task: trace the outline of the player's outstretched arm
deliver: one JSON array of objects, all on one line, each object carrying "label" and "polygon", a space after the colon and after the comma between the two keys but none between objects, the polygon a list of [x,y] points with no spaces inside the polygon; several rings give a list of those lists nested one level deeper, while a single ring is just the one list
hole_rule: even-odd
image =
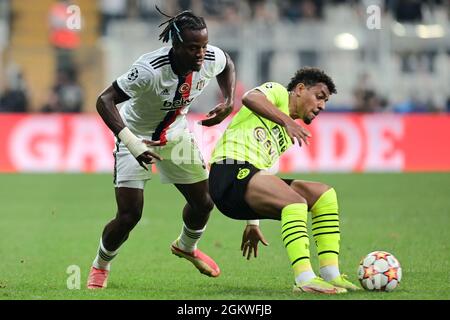
[{"label": "player's outstretched arm", "polygon": [[301,146],[303,140],[308,146],[309,143],[307,139],[311,136],[310,132],[298,124],[289,116],[273,105],[271,101],[259,90],[254,89],[245,93],[242,100],[243,104],[251,110],[257,114],[282,126],[285,127],[287,133],[290,137],[293,143],[295,143],[295,138],[297,140],[300,146]]},{"label": "player's outstretched arm", "polygon": [[125,125],[115,105],[130,99],[122,95],[112,86],[110,86],[101,93],[97,100],[96,108],[105,123],[110,129],[125,145],[144,169],[149,170],[145,165],[153,163],[154,159],[162,160],[162,158],[157,154],[148,150],[148,146],[153,145],[157,145],[157,143],[148,141],[142,141],[133,134]]},{"label": "player's outstretched arm", "polygon": [[220,89],[224,98],[224,102],[219,104],[212,110],[206,115],[207,119],[200,121],[200,124],[206,126],[212,126],[217,124],[223,121],[227,116],[231,114],[233,107],[235,92],[235,86],[236,78],[235,67],[233,62],[229,55],[225,53],[227,63],[224,69],[216,78]]}]

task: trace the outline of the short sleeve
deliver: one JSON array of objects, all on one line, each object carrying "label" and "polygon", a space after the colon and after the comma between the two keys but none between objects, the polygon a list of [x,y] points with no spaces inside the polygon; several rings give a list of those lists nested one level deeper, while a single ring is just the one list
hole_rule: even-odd
[{"label": "short sleeve", "polygon": [[276,106],[280,107],[284,106],[287,94],[287,89],[282,85],[278,83],[274,82],[267,82],[255,88],[257,90],[261,91],[267,98],[270,101]]},{"label": "short sleeve", "polygon": [[217,47],[210,45],[207,46],[207,51],[205,57],[205,61],[208,62],[205,66],[205,67],[207,74],[209,74],[211,78],[216,76],[218,75],[224,70],[227,63],[227,59],[225,54],[224,51]]},{"label": "short sleeve", "polygon": [[219,48],[215,47],[216,57],[215,72],[215,76],[219,74],[224,70],[227,63],[227,59],[225,55],[224,51]]},{"label": "short sleeve", "polygon": [[145,68],[138,64],[133,64],[131,68],[124,74],[117,78],[116,82],[118,86],[127,96],[131,98],[139,96],[144,92],[151,88],[153,81],[153,73],[147,68]]}]

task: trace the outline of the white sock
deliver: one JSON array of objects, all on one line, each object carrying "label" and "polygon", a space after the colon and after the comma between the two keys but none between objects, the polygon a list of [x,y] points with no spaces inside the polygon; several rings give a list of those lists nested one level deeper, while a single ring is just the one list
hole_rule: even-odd
[{"label": "white sock", "polygon": [[309,270],[301,273],[295,278],[295,281],[297,284],[305,282],[310,280],[316,277],[316,275],[313,270]]},{"label": "white sock", "polygon": [[180,235],[178,239],[178,245],[181,250],[188,252],[193,252],[196,248],[201,236],[205,230],[206,226],[203,229],[199,230],[195,230],[189,229],[184,223],[182,229],[182,230]]},{"label": "white sock", "polygon": [[339,276],[340,274],[340,272],[338,266],[332,265],[328,265],[330,266],[321,267],[320,270],[320,274],[322,278],[326,281],[330,281]]},{"label": "white sock", "polygon": [[102,241],[100,238],[100,242],[98,252],[96,257],[93,262],[93,266],[98,269],[107,270],[109,271],[110,269],[111,260],[117,255],[118,251],[118,249],[114,251],[109,251],[104,248]]}]

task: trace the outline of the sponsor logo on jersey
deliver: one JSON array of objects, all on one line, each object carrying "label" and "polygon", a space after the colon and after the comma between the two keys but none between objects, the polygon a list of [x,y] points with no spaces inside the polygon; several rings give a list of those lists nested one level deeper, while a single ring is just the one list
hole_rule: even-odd
[{"label": "sponsor logo on jersey", "polygon": [[253,133],[255,138],[258,142],[262,142],[262,141],[266,140],[267,136],[265,129],[261,127],[256,127]]},{"label": "sponsor logo on jersey", "polygon": [[273,135],[277,140],[278,144],[280,148],[280,152],[284,152],[287,148],[287,144],[286,137],[284,133],[284,130],[278,125],[277,125],[271,129]]},{"label": "sponsor logo on jersey", "polygon": [[127,78],[129,81],[133,81],[137,79],[138,77],[138,73],[139,73],[137,68],[134,68],[130,70],[127,76]]},{"label": "sponsor logo on jersey", "polygon": [[240,169],[237,175],[237,179],[240,180],[244,179],[245,178],[249,175],[250,171],[250,169],[246,168],[242,169]]},{"label": "sponsor logo on jersey", "polygon": [[262,145],[269,155],[269,156],[274,157],[276,156],[276,151],[271,140],[271,137],[268,137],[267,131],[264,128],[260,127],[256,127],[253,132],[254,137],[258,142],[262,144]]},{"label": "sponsor logo on jersey", "polygon": [[184,99],[186,98],[181,98],[180,100],[170,101],[164,101],[162,110],[175,110],[189,105],[194,99],[195,98],[190,98]]}]

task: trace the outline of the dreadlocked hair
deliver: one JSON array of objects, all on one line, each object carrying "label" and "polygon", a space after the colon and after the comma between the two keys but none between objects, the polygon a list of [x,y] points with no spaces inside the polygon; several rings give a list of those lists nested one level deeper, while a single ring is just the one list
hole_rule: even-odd
[{"label": "dreadlocked hair", "polygon": [[323,83],[327,86],[330,93],[335,95],[337,92],[335,85],[332,79],[323,71],[317,68],[309,67],[304,67],[296,72],[294,76],[291,80],[287,87],[287,90],[290,91],[294,89],[297,84],[302,83],[308,87],[316,85],[318,83]]},{"label": "dreadlocked hair", "polygon": [[164,13],[156,6],[155,6],[158,12],[169,19],[158,26],[160,27],[166,24],[168,24],[159,36],[159,40],[163,40],[163,43],[169,42],[169,40],[183,42],[181,35],[182,30],[186,29],[195,30],[199,30],[207,28],[203,17],[199,17],[193,14],[191,10],[186,10],[179,13],[175,16],[170,16]]}]

